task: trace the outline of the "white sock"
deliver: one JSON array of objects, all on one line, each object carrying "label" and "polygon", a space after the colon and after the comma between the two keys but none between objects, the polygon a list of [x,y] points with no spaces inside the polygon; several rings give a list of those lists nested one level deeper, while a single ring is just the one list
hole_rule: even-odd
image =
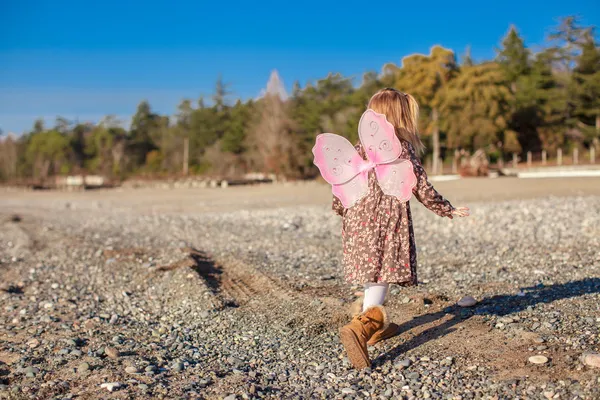
[{"label": "white sock", "polygon": [[372,306],[383,305],[389,288],[389,284],[385,283],[366,283],[365,286],[364,292],[363,311]]}]

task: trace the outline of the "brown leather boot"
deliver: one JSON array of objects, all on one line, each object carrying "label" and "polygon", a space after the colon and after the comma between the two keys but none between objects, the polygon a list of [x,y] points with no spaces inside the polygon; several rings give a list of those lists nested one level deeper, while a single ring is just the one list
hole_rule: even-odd
[{"label": "brown leather boot", "polygon": [[340,339],[346,350],[347,354],[349,360],[355,368],[360,369],[370,367],[371,363],[368,354],[367,347],[367,343],[377,331],[386,329],[388,325],[387,315],[383,306],[374,306],[369,308],[360,314],[354,316],[351,322],[340,329]]}]

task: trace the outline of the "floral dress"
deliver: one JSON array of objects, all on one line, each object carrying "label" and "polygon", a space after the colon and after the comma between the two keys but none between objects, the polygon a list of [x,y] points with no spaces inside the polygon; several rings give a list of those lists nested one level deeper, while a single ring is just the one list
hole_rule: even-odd
[{"label": "floral dress", "polygon": [[[417,284],[417,260],[414,234],[410,206],[409,202],[401,202],[395,197],[383,194],[372,169],[369,174],[369,193],[351,208],[346,209],[337,197],[333,197],[333,210],[343,217],[342,231],[343,245],[343,267],[346,281],[356,284],[385,282],[408,286]],[[413,194],[424,206],[442,217],[452,217],[453,206],[437,192],[428,180],[427,175],[412,145],[402,140],[403,148],[400,158],[411,160],[417,180]],[[366,158],[364,150],[360,144],[356,148],[362,156]]]}]

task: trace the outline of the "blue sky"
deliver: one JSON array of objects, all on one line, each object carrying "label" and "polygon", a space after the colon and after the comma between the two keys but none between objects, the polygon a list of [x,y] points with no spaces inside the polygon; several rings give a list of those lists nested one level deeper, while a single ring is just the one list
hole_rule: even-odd
[{"label": "blue sky", "polygon": [[172,114],[183,97],[196,99],[201,95],[209,96],[219,74],[231,85],[232,99],[256,97],[265,86],[271,70],[277,69],[289,90],[296,79],[303,85],[334,72],[360,77],[367,70],[379,71],[385,62],[399,63],[402,57],[415,52],[426,53],[432,45],[440,44],[462,54],[467,45],[471,47],[472,56],[477,60],[490,59],[511,24],[516,25],[530,48],[538,47],[559,16],[579,14],[585,25],[598,25],[600,18],[600,1],[523,1],[507,0],[500,2],[467,1],[452,3],[439,1],[397,2],[381,3],[348,1],[336,3],[308,0],[294,2],[248,1],[112,1],[95,2],[66,0],[60,1],[0,0],[0,130],[19,133],[30,128],[35,118],[42,117],[52,122],[57,114],[72,119],[96,121],[106,114],[114,114],[127,121],[141,99],[147,99],[157,112]]}]

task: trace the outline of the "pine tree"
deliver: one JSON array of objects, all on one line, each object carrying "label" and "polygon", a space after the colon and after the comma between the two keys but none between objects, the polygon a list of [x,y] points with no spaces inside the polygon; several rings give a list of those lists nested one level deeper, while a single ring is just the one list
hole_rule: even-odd
[{"label": "pine tree", "polygon": [[511,26],[508,33],[502,42],[502,48],[498,50],[498,54],[496,60],[501,66],[511,87],[513,93],[517,93],[517,82],[519,78],[529,73],[530,69],[529,62],[530,52],[525,46],[523,39],[519,35],[517,29],[513,26]]}]

